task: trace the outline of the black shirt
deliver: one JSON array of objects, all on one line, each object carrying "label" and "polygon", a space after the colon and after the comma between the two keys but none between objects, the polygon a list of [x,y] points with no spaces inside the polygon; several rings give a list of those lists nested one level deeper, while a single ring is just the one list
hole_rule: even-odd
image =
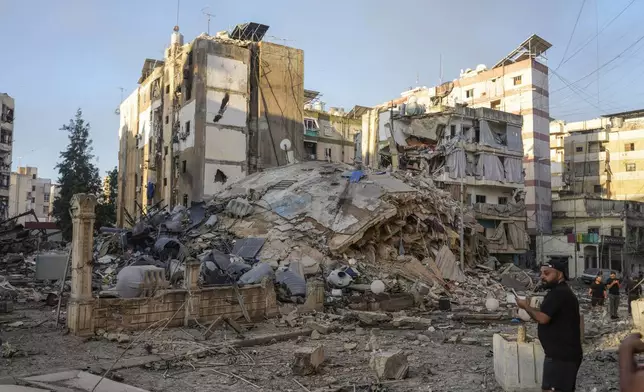
[{"label": "black shirt", "polygon": [[592,293],[592,297],[595,298],[602,298],[604,297],[605,285],[602,283],[593,283],[590,287]]},{"label": "black shirt", "polygon": [[626,284],[625,290],[629,297],[638,297],[641,293],[641,285],[638,286],[639,281],[633,279],[629,279]]},{"label": "black shirt", "polygon": [[[620,294],[619,289],[619,283],[616,283],[608,289],[609,294],[614,295],[618,295]],[[607,285],[614,281],[618,281],[619,280],[615,279],[610,278],[607,283]]]},{"label": "black shirt", "polygon": [[551,318],[549,324],[538,324],[538,336],[545,353],[546,357],[559,360],[575,362],[581,360],[583,355],[581,346],[580,323],[579,304],[575,295],[565,282],[561,282],[549,291],[545,297],[541,305],[540,310]]}]

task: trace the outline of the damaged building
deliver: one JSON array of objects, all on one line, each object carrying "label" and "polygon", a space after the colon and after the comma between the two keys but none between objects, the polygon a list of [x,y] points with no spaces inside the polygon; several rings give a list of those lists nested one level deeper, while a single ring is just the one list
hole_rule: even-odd
[{"label": "damaged building", "polygon": [[369,108],[356,105],[351,111],[347,112],[342,108],[331,107],[325,111],[325,103],[321,101],[319,92],[310,90],[304,90],[304,141],[305,159],[332,162],[342,162],[352,164],[360,155],[362,116]]},{"label": "damaged building", "polygon": [[362,148],[363,162],[370,167],[383,167],[379,148],[389,145],[386,125],[389,121],[390,111],[411,114],[419,114],[432,111],[433,107],[464,105],[471,107],[485,107],[522,116],[523,122],[520,133],[523,143],[522,161],[525,174],[525,203],[527,215],[534,218],[527,221],[528,233],[533,236],[541,232],[549,233],[551,229],[551,190],[550,177],[549,98],[548,69],[543,60],[543,55],[552,45],[537,35],[533,35],[491,68],[481,64],[472,69],[462,70],[458,79],[433,87],[420,87],[404,92],[402,96],[381,105],[363,116]]},{"label": "damaged building", "polygon": [[464,203],[473,208],[477,220],[484,231],[490,253],[502,261],[518,262],[518,256],[526,252],[529,246],[529,238],[526,231],[527,218],[525,203],[524,175],[522,165],[523,148],[521,130],[523,120],[521,116],[486,108],[469,108],[461,105],[454,107],[434,107],[430,112],[411,115],[389,112],[390,120],[383,125],[389,142],[380,149],[383,167],[398,161],[399,168],[416,171],[433,179],[436,186],[449,192],[455,200],[459,200],[462,194]]},{"label": "damaged building", "polygon": [[170,46],[166,50],[164,60],[145,59],[138,88],[120,104],[119,153],[119,194],[117,220],[119,225],[127,224],[128,216],[139,216],[147,207],[155,205],[184,206],[204,200],[245,176],[263,169],[304,159],[302,123],[302,109],[304,104],[303,81],[303,51],[261,40],[269,26],[251,23],[236,26],[231,33],[222,32],[214,36],[203,34],[186,44],[177,26],[172,34]]},{"label": "damaged building", "polygon": [[9,201],[10,177],[12,157],[14,110],[15,106],[14,99],[6,93],[0,93],[0,183],[0,219],[4,219],[8,218],[9,208]]}]

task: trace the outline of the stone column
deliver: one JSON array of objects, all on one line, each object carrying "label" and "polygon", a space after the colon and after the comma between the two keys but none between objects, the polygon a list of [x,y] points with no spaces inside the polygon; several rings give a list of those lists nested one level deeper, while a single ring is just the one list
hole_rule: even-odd
[{"label": "stone column", "polygon": [[94,334],[93,316],[94,300],[92,294],[93,237],[95,216],[96,196],[87,194],[75,194],[70,201],[73,227],[71,269],[71,295],[68,307],[67,323],[71,334],[79,336],[88,336]]},{"label": "stone column", "polygon": [[184,318],[184,324],[186,327],[190,325],[193,320],[197,320],[199,318],[201,291],[199,287],[199,278],[201,266],[200,262],[194,259],[187,259],[185,264],[184,277],[184,287],[187,291],[186,296]]}]

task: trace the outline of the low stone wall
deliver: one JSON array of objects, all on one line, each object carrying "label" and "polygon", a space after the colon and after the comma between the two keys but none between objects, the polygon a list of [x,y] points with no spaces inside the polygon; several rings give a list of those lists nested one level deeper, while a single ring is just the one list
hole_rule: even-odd
[{"label": "low stone wall", "polygon": [[[154,324],[174,327],[186,325],[195,319],[200,323],[207,323],[214,320],[220,316],[227,316],[233,319],[243,318],[243,313],[233,286],[220,286],[203,288],[192,290],[167,290],[158,292],[155,296],[146,298],[119,299],[113,298],[97,298],[93,311],[94,329],[101,329],[108,331],[120,329],[129,330],[139,330],[144,329]],[[278,312],[276,296],[272,282],[266,282],[262,284],[239,287],[239,292],[242,297],[246,310],[253,321],[257,321],[276,316]]]}]

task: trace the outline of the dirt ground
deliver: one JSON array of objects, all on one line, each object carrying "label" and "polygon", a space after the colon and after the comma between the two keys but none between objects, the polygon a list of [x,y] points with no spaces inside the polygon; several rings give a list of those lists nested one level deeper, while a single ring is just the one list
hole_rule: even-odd
[{"label": "dirt ground", "polygon": [[[245,348],[235,348],[225,343],[237,338],[233,331],[222,327],[209,340],[203,340],[204,326],[191,329],[178,328],[132,335],[129,343],[112,342],[102,337],[83,339],[65,334],[64,327],[54,326],[55,310],[48,307],[18,308],[13,313],[0,317],[1,336],[3,341],[3,354],[12,356],[0,358],[0,377],[50,373],[61,370],[86,369],[100,374],[112,364],[156,353],[163,355],[166,360],[143,366],[118,369],[109,374],[111,379],[152,391],[195,391],[210,390],[227,391],[439,391],[502,391],[494,379],[492,347],[493,333],[516,331],[516,326],[507,324],[465,325],[456,323],[438,324],[434,331],[364,328],[354,323],[334,322],[341,329],[314,340],[309,336]],[[587,328],[592,336],[585,348],[585,358],[578,377],[578,391],[618,391],[617,359],[615,349],[619,341],[631,328],[624,307],[620,324],[608,322],[602,312],[584,311]],[[408,356],[410,371],[407,379],[378,383],[369,365],[370,352],[364,348],[372,335],[382,350],[403,350]],[[289,363],[296,348],[307,345],[314,346],[320,344],[324,346],[326,360],[319,374],[301,377],[293,376]],[[294,330],[278,320],[269,320],[248,332],[246,338],[286,332]],[[528,333],[536,337],[536,326],[529,325]],[[459,336],[459,343],[449,343],[455,336]],[[208,353],[198,353],[208,348]]]}]

